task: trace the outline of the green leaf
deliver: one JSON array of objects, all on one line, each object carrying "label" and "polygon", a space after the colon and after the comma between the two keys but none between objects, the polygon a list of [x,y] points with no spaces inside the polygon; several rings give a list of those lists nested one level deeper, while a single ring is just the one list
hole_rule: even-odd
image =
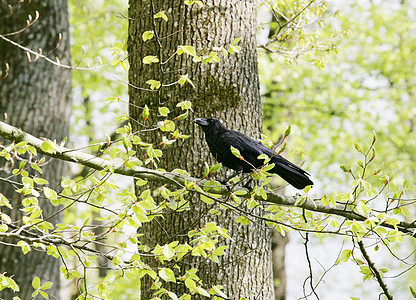
[{"label": "green leaf", "polygon": [[36,170],[37,171],[41,174],[42,174],[42,170],[41,169],[37,164],[33,163],[30,164],[30,165],[32,169]]},{"label": "green leaf", "polygon": [[290,135],[291,131],[291,126],[289,123],[289,125],[285,132],[285,137],[288,137]]},{"label": "green leaf", "polygon": [[224,299],[228,299],[227,295],[223,292],[221,290],[223,287],[222,286],[214,285],[210,291],[210,294],[215,295],[217,295]]},{"label": "green leaf", "polygon": [[168,115],[170,111],[169,108],[165,107],[159,107],[158,110],[160,115],[162,116],[166,116]]},{"label": "green leaf", "polygon": [[21,247],[23,253],[26,254],[30,251],[31,251],[31,247],[30,246],[27,242],[23,241],[19,241],[17,244],[17,246]]},{"label": "green leaf", "polygon": [[40,185],[47,184],[48,184],[48,181],[42,178],[34,178],[34,182]]},{"label": "green leaf", "polygon": [[186,111],[185,112],[185,113],[179,115],[173,119],[173,121],[186,119],[188,116],[188,112],[189,114],[188,110]]},{"label": "green leaf", "polygon": [[229,45],[228,52],[231,54],[238,53],[240,51],[241,47],[239,46]]},{"label": "green leaf", "polygon": [[321,199],[322,204],[325,206],[326,206],[330,203],[329,198],[329,197],[326,193]]},{"label": "green leaf", "polygon": [[206,195],[201,194],[201,200],[206,203],[209,204],[213,204],[214,202],[214,200],[210,198],[205,196]]},{"label": "green leaf", "polygon": [[183,110],[192,110],[192,102],[187,100],[188,101],[182,101],[177,104],[176,107],[180,107]]},{"label": "green leaf", "polygon": [[223,164],[219,163],[209,168],[209,172],[212,173],[219,171],[221,169],[222,165]]},{"label": "green leaf", "polygon": [[242,157],[239,150],[236,148],[232,146],[230,146],[231,151],[233,155],[241,159]]},{"label": "green leaf", "polygon": [[52,141],[48,140],[47,140],[42,143],[41,148],[44,152],[49,153],[54,153],[54,146]]},{"label": "green leaf", "polygon": [[143,109],[142,116],[145,121],[148,119],[149,115],[149,109],[147,105],[145,105]]},{"label": "green leaf", "polygon": [[160,278],[167,282],[171,281],[172,282],[176,282],[176,279],[173,271],[169,268],[161,268],[158,273]]},{"label": "green leaf", "polygon": [[192,46],[184,46],[186,53],[192,56],[195,56],[196,55],[196,51],[194,47]]},{"label": "green leaf", "polygon": [[206,224],[206,228],[208,229],[208,232],[217,231],[217,225],[215,223],[211,222],[210,222]]},{"label": "green leaf", "polygon": [[162,86],[161,85],[160,81],[153,80],[149,80],[145,82],[147,83],[146,84],[150,85],[150,88],[153,90],[158,89]]},{"label": "green leaf", "polygon": [[341,256],[341,258],[340,258],[342,262],[344,262],[348,261],[348,260],[350,257],[352,253],[351,250],[346,250],[348,249],[344,250],[343,249]]},{"label": "green leaf", "polygon": [[185,284],[188,289],[192,292],[196,287],[196,284],[194,280],[188,278],[185,280]]},{"label": "green leaf", "polygon": [[347,164],[344,164],[340,165],[340,168],[345,172],[351,172],[351,169],[349,165]]},{"label": "green leaf", "polygon": [[14,146],[17,148],[20,148],[27,145],[29,143],[26,141],[22,141],[18,143]]},{"label": "green leaf", "polygon": [[34,155],[36,156],[37,154],[37,152],[36,148],[30,145],[28,145],[28,151]]},{"label": "green leaf", "polygon": [[145,64],[158,63],[159,61],[158,57],[156,56],[145,56],[143,59],[143,63]]},{"label": "green leaf", "polygon": [[215,249],[213,253],[218,256],[220,256],[224,255],[224,251],[229,247],[225,245],[222,246],[220,246]]},{"label": "green leaf", "polygon": [[136,181],[136,183],[134,183],[138,186],[143,186],[147,184],[149,182],[140,178],[137,178]]},{"label": "green leaf", "polygon": [[43,190],[44,195],[49,199],[52,200],[57,200],[57,195],[56,191],[55,191],[52,189],[48,187],[44,187]]},{"label": "green leaf", "polygon": [[44,283],[40,288],[40,289],[45,290],[49,289],[53,286],[53,282],[48,281]]},{"label": "green leaf", "polygon": [[32,286],[34,289],[38,289],[40,286],[40,278],[36,276],[35,276],[33,280],[32,281]]},{"label": "green leaf", "polygon": [[203,7],[204,5],[202,1],[196,0],[185,0],[185,4],[187,5],[191,5],[196,4],[200,7]]},{"label": "green leaf", "polygon": [[183,55],[181,54],[185,53],[192,56],[196,56],[196,51],[194,47],[192,46],[184,46],[180,45],[179,47],[178,45],[178,49],[176,53],[179,55]]},{"label": "green leaf", "polygon": [[239,216],[238,218],[237,216],[236,223],[239,223],[243,225],[247,225],[251,223],[251,220],[244,216]]},{"label": "green leaf", "polygon": [[166,14],[165,15],[165,11],[161,11],[157,13],[154,15],[154,17],[155,19],[160,18],[161,18],[166,21],[168,21],[168,18]]},{"label": "green leaf", "polygon": [[232,45],[236,45],[241,39],[242,38],[237,38],[230,44]]},{"label": "green leaf", "polygon": [[173,258],[175,254],[175,253],[174,249],[169,245],[167,244],[161,248],[163,249],[162,252],[164,256],[165,254],[165,257],[169,260]]},{"label": "green leaf", "polygon": [[42,296],[46,299],[50,299],[49,298],[48,294],[47,294],[41,290],[38,290],[38,291],[41,295]]},{"label": "green leaf", "polygon": [[331,218],[327,220],[328,224],[329,225],[336,229],[339,229],[339,222],[336,220],[332,218]]},{"label": "green leaf", "polygon": [[144,42],[145,41],[152,39],[154,36],[154,32],[152,31],[145,31],[142,36]]},{"label": "green leaf", "polygon": [[199,294],[206,297],[210,297],[210,296],[209,292],[204,289],[203,288],[198,286],[198,287],[195,288],[195,291]]},{"label": "green leaf", "polygon": [[414,299],[415,297],[416,299],[416,290],[413,286],[409,286],[409,288]]},{"label": "green leaf", "polygon": [[173,121],[169,120],[164,120],[166,121],[163,121],[161,125],[160,130],[165,132],[168,131],[173,132],[175,129],[175,123]]},{"label": "green leaf", "polygon": [[[19,291],[19,287],[15,281],[11,278],[8,277],[3,274],[1,275],[0,276],[0,291],[4,289],[5,288],[9,288],[16,292]],[[17,297],[16,297],[19,300],[21,299]]]},{"label": "green leaf", "polygon": [[192,81],[188,78],[188,75],[181,75],[180,74],[178,83],[182,85],[183,84],[188,83],[192,85],[192,87],[196,88],[195,87],[195,86]]}]

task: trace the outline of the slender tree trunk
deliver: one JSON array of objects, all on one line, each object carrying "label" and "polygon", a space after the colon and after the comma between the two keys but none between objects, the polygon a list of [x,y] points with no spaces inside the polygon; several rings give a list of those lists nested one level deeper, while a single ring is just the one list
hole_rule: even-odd
[{"label": "slender tree trunk", "polygon": [[[129,59],[130,65],[129,80],[132,85],[140,87],[147,87],[145,82],[150,79],[159,80],[163,85],[178,81],[178,76],[187,74],[194,84],[195,88],[190,85],[163,87],[156,92],[149,92],[131,87],[129,91],[131,107],[130,114],[133,119],[141,120],[142,107],[146,105],[152,110],[147,124],[155,123],[161,118],[157,116],[157,106],[167,106],[174,112],[178,102],[185,100],[192,100],[195,116],[202,117],[214,116],[222,120],[226,126],[243,132],[255,138],[259,137],[262,127],[257,64],[256,41],[256,0],[212,0],[204,1],[204,7],[184,5],[184,1],[170,0],[131,0],[129,11]],[[208,221],[213,221],[226,228],[233,240],[221,241],[230,245],[219,264],[191,257],[187,264],[180,265],[181,273],[197,262],[198,275],[208,289],[212,284],[221,284],[229,298],[234,299],[245,296],[251,299],[273,299],[274,295],[271,259],[271,233],[265,224],[258,222],[245,227],[235,223],[237,215],[229,211],[225,211],[219,216],[209,215],[208,210],[212,207],[193,197],[191,201],[190,210],[168,214],[142,227],[140,232],[144,234],[141,241],[152,247],[158,244],[163,245],[174,240],[187,241],[186,235],[190,230],[200,228]],[[197,176],[202,176],[205,162],[214,163],[204,139],[203,133],[193,124],[192,117],[176,123],[182,133],[191,134],[191,138],[166,148],[159,166],[169,170],[176,168],[182,168]],[[219,63],[205,64],[192,62],[192,57],[184,55],[168,60],[174,53],[179,45],[193,45],[199,55],[207,55],[217,47],[226,47],[237,38],[241,38],[241,52],[221,59]],[[142,299],[152,298],[151,279],[145,276],[142,280]],[[159,131],[152,131],[146,138],[154,142],[155,148],[163,134]],[[168,289],[180,295],[187,291],[183,284],[171,284]],[[148,55],[157,56],[162,64],[143,64],[142,59]],[[151,40],[143,43],[142,33],[152,29],[157,37]],[[169,20],[154,19],[153,15],[164,10]],[[133,122],[134,130],[144,129],[139,123]]]},{"label": "slender tree trunk", "polygon": [[[0,39],[0,65],[4,75],[8,63],[10,70],[7,78],[0,80],[0,119],[37,136],[41,136],[60,141],[68,136],[68,126],[71,109],[71,74],[70,70],[57,67],[41,59],[33,61],[35,56],[31,55],[32,63],[28,59],[26,52]],[[63,64],[70,64],[67,2],[63,0],[25,1],[6,1],[0,2],[0,33],[5,34],[17,31],[25,27],[29,14],[35,18],[35,10],[39,12],[40,18],[33,26],[18,34],[7,36],[13,41],[37,51],[41,48],[43,53],[51,58],[58,57]],[[59,299],[59,261],[43,252],[34,250],[24,255],[20,248],[10,247],[0,244],[0,273],[6,272],[20,285],[20,293],[13,294],[8,288],[0,292],[0,298],[11,299],[14,295],[19,295],[21,299],[31,299],[32,288],[31,284],[34,276],[40,277],[42,284],[46,281],[52,281],[55,285],[47,292]],[[13,209],[11,213],[17,226],[22,224],[21,201],[23,197],[16,194],[13,186],[0,181],[0,192],[10,199]],[[49,181],[49,185],[53,188],[59,185],[64,166],[63,162],[46,160],[48,162],[43,168],[43,177]],[[40,204],[45,218],[55,213],[60,207],[55,207],[39,198]],[[2,177],[10,176],[13,165],[2,160],[0,164]],[[58,215],[48,222],[55,223],[61,220],[62,216]],[[62,41],[57,48],[59,39],[59,34],[62,34]],[[19,181],[20,177],[11,179]]]},{"label": "slender tree trunk", "polygon": [[286,300],[286,281],[285,258],[285,248],[289,240],[289,235],[283,236],[276,230],[273,230],[272,245],[273,269],[274,282],[275,294],[275,300]]}]

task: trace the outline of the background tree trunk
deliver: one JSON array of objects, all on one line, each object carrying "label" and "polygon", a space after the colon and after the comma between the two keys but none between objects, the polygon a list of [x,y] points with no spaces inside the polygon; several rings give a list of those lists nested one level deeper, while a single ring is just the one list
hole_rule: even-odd
[{"label": "background tree trunk", "polygon": [[289,240],[289,235],[282,236],[277,230],[273,230],[272,245],[273,270],[274,282],[275,296],[275,300],[286,300],[286,283],[285,258],[285,248]]},{"label": "background tree trunk", "polygon": [[[34,62],[29,62],[26,52],[0,39],[0,66],[4,73],[6,68],[6,62],[11,67],[7,78],[0,81],[0,120],[7,122],[37,136],[55,139],[59,142],[68,136],[69,118],[71,110],[71,70],[59,68],[41,59]],[[39,12],[40,18],[33,26],[19,34],[7,37],[36,51],[41,48],[44,54],[52,58],[58,57],[63,64],[70,64],[69,36],[67,2],[63,0],[25,1],[21,3],[6,0],[0,3],[0,34],[6,34],[25,28],[28,15],[35,16],[35,11]],[[31,299],[32,288],[31,284],[35,275],[41,278],[41,282],[53,281],[55,285],[47,292],[58,298],[60,285],[59,280],[59,261],[43,252],[32,250],[24,256],[20,248],[8,247],[0,244],[0,273],[7,272],[7,276],[14,275],[13,279],[19,284],[20,288],[19,296],[23,299]],[[21,225],[21,198],[14,191],[14,187],[6,183],[0,181],[0,192],[10,199],[13,209],[12,213],[14,221]],[[53,188],[59,185],[65,164],[61,161],[51,161],[42,168],[45,179],[49,181],[49,185]],[[43,216],[47,217],[55,213],[59,208],[54,206],[39,199],[43,210]],[[1,177],[9,176],[13,167],[8,163],[1,161]],[[0,298],[9,299],[16,295],[7,289],[0,292]],[[52,224],[61,221],[61,215],[52,218]],[[62,36],[62,41],[57,48],[60,32]],[[9,5],[14,9],[11,13]]]},{"label": "background tree trunk", "polygon": [[[256,41],[256,1],[224,0],[214,0],[204,1],[204,7],[186,6],[183,1],[141,0],[131,0],[129,11],[130,24],[128,45],[130,66],[129,79],[130,84],[140,87],[148,87],[145,82],[150,79],[160,80],[163,85],[178,81],[178,75],[188,75],[195,85],[195,90],[191,85],[162,87],[158,92],[150,92],[130,87],[130,116],[137,121],[141,119],[142,107],[146,104],[152,111],[147,123],[152,124],[159,120],[157,113],[158,106],[167,106],[174,112],[177,103],[184,100],[192,100],[195,117],[205,117],[214,116],[220,119],[227,127],[241,131],[255,138],[260,136],[262,125],[257,64]],[[186,235],[190,230],[202,227],[207,221],[213,221],[226,228],[233,241],[225,241],[229,246],[219,265],[208,261],[198,263],[198,275],[207,288],[214,284],[220,284],[224,286],[226,294],[233,300],[245,296],[251,299],[273,299],[274,295],[271,259],[271,233],[265,224],[259,222],[244,226],[234,223],[237,215],[229,211],[224,211],[219,217],[208,214],[209,206],[194,197],[190,209],[180,213],[176,212],[154,222],[144,225],[140,232],[145,234],[141,241],[152,247],[158,244],[163,245],[174,240],[186,241]],[[191,135],[190,139],[182,141],[165,149],[160,166],[168,170],[179,168],[187,170],[193,175],[202,176],[205,161],[213,165],[214,161],[208,151],[202,131],[192,123],[193,116],[177,124],[181,131]],[[206,64],[192,62],[192,57],[183,54],[165,62],[177,49],[178,45],[193,45],[199,55],[207,55],[216,47],[226,47],[237,38],[241,38],[240,44],[241,50],[238,54],[230,55],[219,62]],[[152,295],[150,278],[144,277],[142,281],[142,299],[150,299]],[[141,62],[146,55],[156,55],[163,64],[146,65]],[[148,139],[154,143],[155,147],[163,134],[159,130],[148,134]],[[143,42],[142,33],[149,30],[154,30],[157,36],[151,41]],[[186,292],[184,285],[172,284],[168,289],[180,295]],[[164,10],[169,20],[153,19],[153,14]],[[132,121],[134,130],[144,129],[139,123]],[[192,258],[187,263],[196,263],[200,259]],[[183,273],[190,265],[180,265]]]}]

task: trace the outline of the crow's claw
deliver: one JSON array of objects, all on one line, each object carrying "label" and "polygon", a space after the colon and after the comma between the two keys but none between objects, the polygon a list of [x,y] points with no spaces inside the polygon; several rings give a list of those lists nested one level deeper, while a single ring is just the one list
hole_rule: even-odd
[{"label": "crow's claw", "polygon": [[227,180],[219,180],[220,183],[226,187],[228,191],[231,191],[231,187],[230,186],[227,182],[229,181]]}]

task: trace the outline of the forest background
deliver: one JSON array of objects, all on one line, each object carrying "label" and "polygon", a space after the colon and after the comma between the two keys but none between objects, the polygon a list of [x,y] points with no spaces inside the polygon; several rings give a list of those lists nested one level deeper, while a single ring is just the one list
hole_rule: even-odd
[{"label": "forest background", "polygon": [[[293,218],[297,233],[290,233],[290,241],[286,248],[287,299],[306,298],[333,299],[336,295],[346,299],[353,297],[368,299],[380,294],[384,282],[396,299],[409,299],[414,292],[415,272],[414,238],[403,238],[410,226],[399,227],[399,221],[413,224],[415,214],[413,186],[416,168],[413,157],[416,152],[415,124],[416,104],[414,97],[416,64],[415,6],[409,1],[305,1],[298,5],[293,1],[258,2],[257,44],[264,132],[275,144],[284,137],[284,156],[299,163],[313,175],[314,187],[296,198],[295,207],[317,198],[325,207],[351,200],[358,214],[377,218],[376,223],[386,219],[381,213],[388,214],[395,232],[375,232],[380,239],[369,240],[365,246],[382,276],[379,281],[369,261],[357,254],[358,240],[366,236],[372,227],[363,220],[340,220],[336,214],[315,219],[311,214],[304,217],[309,225],[305,227],[299,223],[305,211],[287,212]],[[105,147],[103,141],[114,140],[113,149],[128,150],[131,142],[119,136],[129,136],[128,120],[129,102],[128,95],[127,58],[128,7],[126,2],[113,1],[69,1],[69,20],[71,37],[72,99],[71,129],[66,147],[80,149],[96,154],[98,149],[87,145]],[[138,278],[116,280],[109,270],[88,272],[88,284],[68,285],[66,289],[117,299],[137,299]],[[64,224],[75,224],[82,227],[91,220],[105,218],[91,208],[79,203],[64,211]],[[123,237],[133,235],[140,218],[106,241],[129,251],[135,248],[135,238],[122,243]],[[289,21],[284,12],[297,16],[297,25],[275,40],[279,45],[270,43],[282,27],[279,22]],[[84,167],[73,164],[65,177],[77,180],[86,176]],[[245,46],[234,39],[229,41],[232,50],[226,48],[231,57]],[[122,190],[132,189],[133,181],[120,177],[115,180]],[[173,274],[161,272],[157,273],[162,282],[173,281]],[[48,285],[43,289],[35,280],[31,282],[31,289],[45,292],[49,289]],[[192,293],[204,295],[204,290],[198,291],[189,280],[186,286]],[[87,280],[87,273],[75,271],[70,276]],[[194,115],[187,102],[182,104],[189,119]],[[16,242],[23,252],[36,245]],[[346,235],[319,234],[329,228]],[[270,184],[274,187],[285,183],[275,177]],[[294,195],[296,191],[287,186],[284,195]],[[108,196],[106,208],[116,210]],[[88,179],[83,189],[98,183]],[[306,233],[299,229],[311,228],[318,234]],[[4,147],[3,155],[18,150]],[[80,265],[75,262],[73,267],[64,265],[67,271],[72,268],[79,269]],[[160,115],[168,115],[170,110],[158,109]],[[184,48],[185,55],[192,55],[192,48]],[[277,229],[283,233],[290,230],[283,225]],[[236,220],[244,227],[246,216]],[[169,247],[162,254],[171,259]],[[367,171],[371,178],[356,176]],[[96,287],[103,282],[108,286],[101,290]],[[262,196],[262,190],[254,190],[257,196]],[[184,77],[182,84],[192,84]],[[142,109],[142,115],[145,119],[146,109]],[[45,195],[53,201],[55,196]],[[215,58],[207,63],[217,63]],[[173,299],[172,294],[162,294]],[[272,10],[268,3],[276,5]],[[309,278],[313,283],[309,290]]]}]

